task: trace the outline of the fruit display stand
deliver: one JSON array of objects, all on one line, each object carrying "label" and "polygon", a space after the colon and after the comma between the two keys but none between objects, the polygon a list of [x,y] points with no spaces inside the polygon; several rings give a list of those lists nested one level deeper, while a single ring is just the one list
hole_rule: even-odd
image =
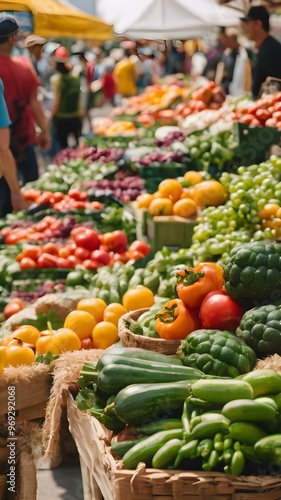
[{"label": "fruit display stand", "polygon": [[67,412],[70,430],[78,449],[80,459],[83,483],[84,500],[124,500],[152,500],[156,499],[175,500],[199,500],[203,499],[212,500],[277,500],[281,498],[281,476],[242,476],[238,478],[223,473],[211,472],[149,469],[141,462],[136,470],[122,470],[122,462],[114,459],[110,452],[109,444],[112,433],[108,430],[93,417],[88,414],[77,409],[72,396],[68,393],[67,400]]}]

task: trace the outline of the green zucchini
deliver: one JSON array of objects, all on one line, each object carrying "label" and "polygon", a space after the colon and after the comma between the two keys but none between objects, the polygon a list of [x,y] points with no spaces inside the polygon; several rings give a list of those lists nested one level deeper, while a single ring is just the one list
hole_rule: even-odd
[{"label": "green zucchini", "polygon": [[191,386],[194,381],[181,381],[177,382],[158,384],[133,384],[122,389],[117,395],[115,399],[115,412],[119,419],[126,423],[131,424],[142,425],[162,417],[167,418],[173,417],[175,410],[182,410],[184,402],[189,395]]},{"label": "green zucchini", "polygon": [[132,447],[123,457],[123,461],[125,469],[135,469],[140,462],[144,462],[148,466],[152,464],[152,460],[157,451],[166,443],[172,439],[182,439],[182,429],[173,429],[175,430],[163,431],[159,432],[153,435],[148,437],[144,440]]},{"label": "green zucchini", "polygon": [[167,419],[155,420],[136,427],[136,431],[140,434],[142,434],[151,435],[161,431],[168,430],[177,429],[182,427],[182,423],[181,419],[171,418]]},{"label": "green zucchini", "polygon": [[196,369],[172,363],[170,363],[168,359],[166,363],[162,362],[156,361],[140,358],[116,354],[104,353],[99,359],[96,365],[96,370],[99,372],[103,370],[107,366],[110,364],[118,364],[138,367],[145,370],[147,369],[156,368],[163,371],[168,370],[176,371],[180,371],[183,373],[187,373],[184,368],[189,368],[190,372],[196,373],[198,374],[198,378],[205,375],[203,373]]},{"label": "green zucchini", "polygon": [[241,421],[242,422],[235,422],[230,424],[229,429],[229,436],[235,440],[239,441],[242,444],[253,446],[259,440],[266,436],[266,432],[257,425],[249,422],[245,422]]},{"label": "green zucchini", "polygon": [[225,404],[236,399],[253,399],[253,390],[250,384],[244,381],[235,379],[205,379],[196,381],[192,386],[192,394],[197,398],[216,404]]},{"label": "green zucchini", "polygon": [[268,404],[254,400],[246,399],[238,399],[228,402],[222,409],[222,414],[232,422],[239,421],[245,421],[261,423],[271,421],[276,415],[276,409],[272,406]]},{"label": "green zucchini", "polygon": [[252,396],[255,398],[261,395],[273,394],[277,394],[281,392],[281,375],[273,369],[260,369],[258,370],[254,370],[240,377],[242,380],[248,382],[252,386],[254,395]]},{"label": "green zucchini", "polygon": [[175,382],[183,380],[195,380],[201,378],[200,373],[198,375],[197,371],[189,367],[175,367],[170,368],[166,365],[158,364],[158,368],[152,363],[145,367],[134,366],[132,363],[126,364],[116,364],[112,363],[104,367],[98,374],[96,382],[97,388],[101,391],[107,394],[117,394],[122,389],[131,384],[154,383],[160,383]]},{"label": "green zucchini", "polygon": [[146,439],[147,436],[141,438],[133,440],[126,440],[118,442],[112,443],[111,448],[111,452],[115,455],[121,457],[134,446],[145,439]]},{"label": "green zucchini", "polygon": [[111,354],[116,355],[123,356],[131,359],[143,359],[151,362],[156,361],[154,362],[173,364],[183,366],[181,360],[175,357],[165,355],[157,352],[144,349],[131,347],[124,347],[119,343],[112,346],[105,351],[98,361],[97,366],[97,370],[99,370],[99,365],[102,361],[103,356]]}]

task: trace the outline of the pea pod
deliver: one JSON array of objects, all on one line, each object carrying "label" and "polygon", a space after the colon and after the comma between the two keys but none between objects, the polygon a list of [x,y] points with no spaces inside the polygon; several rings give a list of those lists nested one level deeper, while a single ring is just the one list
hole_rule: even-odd
[{"label": "pea pod", "polygon": [[198,440],[191,440],[191,441],[183,445],[180,449],[175,460],[174,464],[172,468],[176,470],[184,459],[195,459],[196,457],[198,442]]},{"label": "pea pod", "polygon": [[184,443],[184,441],[176,438],[168,441],[157,451],[152,460],[152,468],[165,469],[173,465],[176,458],[181,447]]},{"label": "pea pod", "polygon": [[233,456],[235,452],[236,451],[232,448],[227,448],[229,449],[225,449],[223,453],[223,459],[225,463],[226,464],[230,464]]},{"label": "pea pod", "polygon": [[208,461],[202,463],[202,470],[206,471],[210,471],[214,469],[218,463],[219,461],[219,455],[217,451],[213,449],[208,459]]},{"label": "pea pod", "polygon": [[245,463],[245,459],[244,455],[242,451],[235,451],[232,457],[230,467],[230,473],[236,476],[240,476],[242,473],[244,469]]},{"label": "pea pod", "polygon": [[212,451],[214,447],[214,443],[212,439],[205,439],[201,441],[200,441],[197,448],[197,456],[200,456],[205,459],[206,458],[208,458]]}]

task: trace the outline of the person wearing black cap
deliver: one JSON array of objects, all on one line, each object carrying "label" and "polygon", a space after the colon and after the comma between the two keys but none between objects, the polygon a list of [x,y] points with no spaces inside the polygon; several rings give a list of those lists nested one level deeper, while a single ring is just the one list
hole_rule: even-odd
[{"label": "person wearing black cap", "polygon": [[270,27],[269,18],[269,13],[264,6],[257,6],[255,7],[251,7],[245,17],[241,18],[243,31],[249,40],[255,42],[254,50],[255,54],[252,61],[252,93],[254,98],[258,98],[261,87],[267,77],[271,77],[281,79],[281,44],[269,34]]},{"label": "person wearing black cap", "polygon": [[[16,43],[16,37],[19,27],[16,20],[13,16],[4,13],[0,13],[0,77],[3,81],[5,98],[11,122],[11,149],[16,161],[19,175],[23,184],[38,178],[38,166],[35,149],[36,142],[42,147],[47,149],[50,145],[50,138],[48,126],[41,104],[38,100],[37,94],[37,90],[40,84],[35,71],[31,63],[27,58],[22,56],[14,57],[10,56]],[[35,121],[41,131],[36,138]],[[1,197],[9,195],[1,192]]]}]

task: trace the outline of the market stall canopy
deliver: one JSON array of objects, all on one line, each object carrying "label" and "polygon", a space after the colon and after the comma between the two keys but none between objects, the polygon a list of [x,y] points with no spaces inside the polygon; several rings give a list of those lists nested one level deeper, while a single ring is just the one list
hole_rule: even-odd
[{"label": "market stall canopy", "polygon": [[57,0],[0,0],[0,11],[31,12],[33,16],[34,29],[34,33],[44,37],[72,37],[96,40],[108,40],[113,38],[112,26],[96,17],[74,7]]},{"label": "market stall canopy", "polygon": [[215,26],[229,26],[238,25],[240,21],[240,17],[248,10],[249,4],[249,0],[233,0],[224,6],[217,0],[143,0],[140,2],[134,2],[131,0],[97,0],[97,12],[98,16],[113,25],[116,34],[135,39],[164,39],[168,40],[177,39],[184,39],[200,37],[205,33],[206,29]]}]

